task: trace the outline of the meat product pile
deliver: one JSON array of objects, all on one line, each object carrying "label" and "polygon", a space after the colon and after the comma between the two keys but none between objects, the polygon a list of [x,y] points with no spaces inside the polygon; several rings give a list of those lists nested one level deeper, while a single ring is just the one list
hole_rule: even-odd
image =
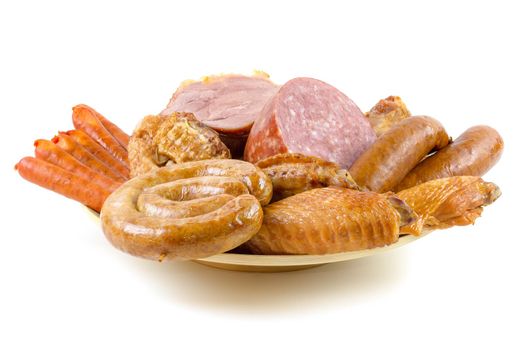
[{"label": "meat product pile", "polygon": [[485,125],[473,126],[453,141],[438,120],[427,116],[412,116],[399,96],[388,96],[364,114],[352,100],[336,88],[317,79],[302,77],[292,79],[281,85],[275,84],[264,74],[258,73],[252,76],[222,75],[181,83],[162,113],[144,117],[130,136],[88,105],[74,106],[72,120],[76,129],[59,133],[49,140],[35,140],[35,157],[24,157],[15,167],[23,178],[79,202],[100,213],[102,228],[109,241],[119,250],[153,260],[199,259],[239,248],[252,254],[326,254],[376,248],[395,243],[402,234],[420,235],[424,231],[473,224],[486,206],[494,202],[502,193],[496,185],[480,178],[500,160],[504,144],[497,130]]}]

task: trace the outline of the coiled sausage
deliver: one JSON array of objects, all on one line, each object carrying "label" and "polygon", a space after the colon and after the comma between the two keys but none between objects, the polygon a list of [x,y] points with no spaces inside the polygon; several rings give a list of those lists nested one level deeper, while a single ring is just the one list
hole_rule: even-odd
[{"label": "coiled sausage", "polygon": [[166,166],[134,178],[125,183],[106,200],[101,212],[102,227],[106,236],[114,246],[133,255],[159,260],[176,258],[193,259],[214,255],[231,249],[250,239],[260,228],[263,214],[261,206],[269,203],[272,193],[271,180],[258,168],[252,164],[238,160],[204,160]]}]

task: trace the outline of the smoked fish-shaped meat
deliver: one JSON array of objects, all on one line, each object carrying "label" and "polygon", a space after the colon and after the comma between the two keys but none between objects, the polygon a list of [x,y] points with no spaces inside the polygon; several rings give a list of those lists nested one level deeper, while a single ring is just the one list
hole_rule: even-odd
[{"label": "smoked fish-shaped meat", "polygon": [[416,226],[422,226],[427,229],[442,229],[457,225],[462,226],[473,224],[483,211],[483,207],[492,203],[502,194],[498,186],[490,182],[486,182],[479,177],[473,176],[456,176],[429,181],[397,193],[398,197],[407,203],[419,216],[419,220],[402,229],[407,232]]},{"label": "smoked fish-shaped meat", "polygon": [[393,194],[380,194],[372,192],[361,192],[345,188],[333,187],[327,187],[309,190],[273,203],[264,208],[264,216],[262,229],[245,244],[253,253],[262,254],[322,254],[344,252],[379,247],[391,244],[398,240],[400,227],[410,223],[414,220],[415,214],[407,205]]}]

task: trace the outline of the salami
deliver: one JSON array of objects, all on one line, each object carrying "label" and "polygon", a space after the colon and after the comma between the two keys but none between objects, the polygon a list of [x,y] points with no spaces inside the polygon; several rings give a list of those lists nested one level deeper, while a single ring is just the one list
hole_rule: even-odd
[{"label": "salami", "polygon": [[245,141],[254,121],[268,100],[277,92],[279,87],[269,80],[266,75],[258,74],[253,76],[231,75],[226,75],[207,77],[200,81],[184,83],[175,92],[167,106],[160,114],[168,116],[175,112],[189,112],[194,114],[199,121],[219,132],[221,139],[231,150],[233,154],[242,155]]},{"label": "salami", "polygon": [[244,158],[250,162],[254,162],[279,153],[298,153],[318,157],[336,163],[343,168],[348,168],[376,139],[376,135],[370,124],[356,104],[340,91],[328,84],[312,78],[296,78],[289,81],[281,87],[275,96],[268,102],[255,122],[249,135],[245,149]]}]

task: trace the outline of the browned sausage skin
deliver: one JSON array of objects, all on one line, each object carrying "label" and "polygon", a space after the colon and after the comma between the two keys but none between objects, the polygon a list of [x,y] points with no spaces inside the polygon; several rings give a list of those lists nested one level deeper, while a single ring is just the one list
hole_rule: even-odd
[{"label": "browned sausage skin", "polygon": [[80,202],[96,211],[100,211],[105,199],[109,196],[110,192],[109,190],[98,185],[56,165],[49,163],[44,160],[31,157],[25,157],[14,167],[24,179],[44,188],[48,189],[74,200]]},{"label": "browned sausage skin", "polygon": [[72,120],[74,125],[77,130],[82,130],[111,154],[115,158],[124,164],[127,164],[127,150],[119,142],[105,127],[102,123],[96,116],[91,109],[87,109],[81,106],[75,106],[73,110]]},{"label": "browned sausage skin", "polygon": [[35,157],[55,165],[99,186],[109,192],[111,192],[117,188],[121,183],[95,171],[91,168],[85,165],[70,154],[60,148],[54,143],[52,141],[44,140],[37,140],[34,142],[35,148]]},{"label": "browned sausage skin", "polygon": [[76,142],[88,150],[92,154],[103,162],[110,167],[115,170],[128,180],[129,176],[129,169],[126,163],[121,162],[115,158],[104,148],[84,132],[80,130],[67,130],[66,134],[72,138]]},{"label": "browned sausage skin", "polygon": [[84,147],[73,140],[70,136],[60,131],[59,134],[53,137],[51,141],[59,147],[74,157],[88,167],[114,180],[122,182],[128,179],[116,171],[108,166],[92,154]]},{"label": "browned sausage skin", "polygon": [[403,120],[389,129],[369,148],[356,160],[349,170],[354,180],[361,186],[380,193],[392,190],[417,163],[421,160],[432,150],[441,149],[448,144],[449,138],[442,124],[431,117],[423,116],[415,116]]},{"label": "browned sausage skin", "polygon": [[133,255],[156,260],[181,258],[186,259],[196,259],[221,253],[234,248],[251,238],[260,229],[263,214],[261,205],[267,204],[270,200],[272,192],[271,180],[255,165],[237,160],[224,159],[189,162],[163,167],[132,179],[125,183],[105,201],[101,214],[102,227],[106,236],[114,246]]},{"label": "browned sausage skin", "polygon": [[502,154],[504,145],[502,138],[496,130],[488,126],[482,125],[469,128],[455,140],[446,147],[429,157],[425,159],[412,170],[407,175],[396,187],[396,192],[435,179],[456,176],[482,176],[497,163]]},{"label": "browned sausage skin", "polygon": [[129,136],[116,125],[95,110],[89,106],[84,104],[80,104],[72,108],[74,112],[80,110],[85,110],[85,112],[89,113],[96,117],[115,139],[119,142],[121,146],[127,149],[127,145],[129,141]]}]

